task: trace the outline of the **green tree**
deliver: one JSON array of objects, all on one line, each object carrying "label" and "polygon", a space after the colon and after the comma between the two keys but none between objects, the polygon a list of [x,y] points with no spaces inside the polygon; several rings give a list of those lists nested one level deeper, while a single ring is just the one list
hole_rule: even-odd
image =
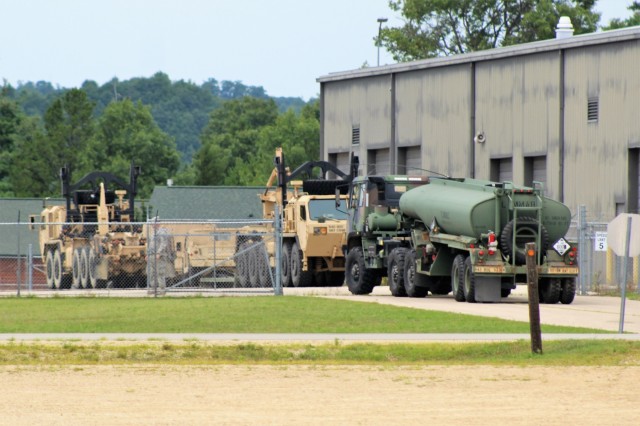
[{"label": "green tree", "polygon": [[576,34],[595,32],[600,15],[592,10],[596,0],[400,0],[390,0],[389,5],[392,10],[401,14],[405,22],[403,26],[384,28],[381,33],[381,43],[393,56],[396,61],[412,61],[431,57],[452,55],[551,38],[555,37],[555,28],[560,16],[570,16]]},{"label": "green tree", "polygon": [[276,147],[282,147],[285,157],[286,165],[292,170],[307,161],[317,160],[319,155],[319,102],[317,101],[304,107],[300,113],[296,113],[293,109],[279,115],[274,124],[261,127],[256,143],[256,154],[246,162],[232,170],[234,179],[245,185],[264,185],[274,166],[273,159]]},{"label": "green tree", "polygon": [[16,197],[41,197],[50,196],[57,197],[61,196],[59,181],[59,165],[53,164],[52,159],[57,158],[56,148],[50,144],[41,126],[39,117],[27,117],[21,121],[14,141],[15,145],[12,155],[12,165],[9,173],[12,190]]},{"label": "green tree", "polygon": [[13,195],[9,175],[13,160],[13,155],[16,137],[23,118],[23,115],[17,103],[5,97],[0,95],[0,196],[5,197]]},{"label": "green tree", "polygon": [[601,29],[606,30],[610,30],[623,28],[640,25],[640,1],[633,1],[631,5],[629,5],[627,9],[631,11],[632,15],[628,18],[623,20],[616,18],[612,19],[607,26],[605,26]]},{"label": "green tree", "polygon": [[130,165],[132,161],[143,169],[138,181],[138,196],[143,197],[149,197],[156,184],[163,184],[176,173],[180,164],[180,157],[173,139],[159,128],[154,120],[149,107],[145,106],[140,102],[134,103],[128,100],[113,102],[108,105],[99,119],[97,133],[94,141],[91,146],[91,152],[93,156],[92,169],[107,171],[128,180]]},{"label": "green tree", "polygon": [[89,99],[84,91],[77,89],[71,89],[60,98],[54,101],[47,110],[44,117],[44,124],[47,142],[54,150],[54,157],[49,159],[54,171],[53,176],[57,176],[59,167],[67,165],[72,172],[78,170],[85,170],[92,167],[92,158],[88,150],[95,133],[95,123],[93,117],[94,103]]},{"label": "green tree", "polygon": [[213,111],[201,138],[201,147],[194,159],[194,165],[196,169],[196,183],[202,185],[235,185],[244,184],[239,173],[232,171],[236,168],[241,169],[256,153],[256,144],[261,128],[274,123],[278,115],[277,106],[272,99],[261,99],[249,97],[244,97],[224,102],[220,108]]}]

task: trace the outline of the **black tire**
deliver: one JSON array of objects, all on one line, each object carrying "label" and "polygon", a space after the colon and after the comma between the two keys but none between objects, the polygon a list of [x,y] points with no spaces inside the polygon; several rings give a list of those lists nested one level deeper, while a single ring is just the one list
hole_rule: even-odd
[{"label": "black tire", "polygon": [[405,288],[404,278],[405,260],[407,249],[405,248],[397,248],[392,251],[389,258],[388,271],[387,278],[388,276],[388,283],[391,293],[395,297],[406,297],[407,295]]},{"label": "black tire", "polygon": [[370,294],[375,286],[380,284],[381,280],[380,274],[375,271],[366,268],[363,252],[361,247],[355,247],[349,250],[346,260],[346,264],[345,279],[350,292],[355,295],[361,295]]},{"label": "black tire", "polygon": [[250,244],[249,242],[244,242],[239,246],[238,253],[236,256],[236,273],[238,276],[240,288],[241,287],[245,288],[250,286],[249,265],[248,258],[251,252],[247,251]]},{"label": "black tire", "polygon": [[60,250],[56,249],[53,254],[53,273],[54,287],[57,289],[61,289],[64,285],[63,281],[63,277],[62,260]]},{"label": "black tire", "polygon": [[465,256],[466,255],[458,254],[454,259],[452,266],[451,278],[451,282],[452,290],[454,298],[457,302],[465,302],[464,287]]},{"label": "black tire", "polygon": [[342,271],[327,271],[326,274],[327,286],[338,287],[342,286],[344,284],[345,278],[345,273]]},{"label": "black tire", "polygon": [[81,258],[80,249],[77,248],[73,250],[72,259],[72,288],[77,289],[81,287]]},{"label": "black tire", "polygon": [[[500,234],[500,240],[501,248],[504,254],[511,257],[515,256],[516,265],[524,265],[526,262],[525,245],[529,242],[536,242],[536,238],[538,229],[538,222],[535,218],[529,217],[521,217],[517,219],[518,227],[516,231],[516,246],[514,250],[513,246],[514,220],[509,221]],[[541,234],[540,238],[541,244],[539,251],[543,253],[547,250],[549,243],[549,238],[548,233],[544,225],[541,225]]]},{"label": "black tire", "polygon": [[429,286],[424,286],[427,282],[428,278],[416,272],[416,257],[415,250],[411,250],[408,250],[405,256],[404,277],[404,284],[406,295],[413,298],[419,298],[426,297],[429,290]]},{"label": "black tire", "polygon": [[562,281],[562,289],[560,299],[561,304],[571,304],[575,297],[576,291],[576,287],[575,278],[564,278]]},{"label": "black tire", "polygon": [[54,270],[53,253],[50,249],[46,251],[45,262],[46,278],[47,288],[51,289],[55,289],[54,282]]},{"label": "black tire", "polygon": [[541,302],[547,304],[557,304],[560,300],[561,293],[562,287],[560,279],[550,278],[552,279],[543,279],[539,281],[539,293]]},{"label": "black tire", "polygon": [[264,242],[257,247],[256,252],[258,272],[258,286],[264,288],[271,287],[273,286],[272,279],[271,270],[269,265],[268,254],[265,247]]},{"label": "black tire", "polygon": [[247,253],[247,266],[249,274],[249,287],[259,287],[260,283],[259,260],[258,256],[259,252],[255,244],[251,246],[251,247]]},{"label": "black tire", "polygon": [[310,287],[313,283],[313,275],[311,271],[302,271],[303,265],[303,255],[301,251],[297,242],[294,242],[292,246],[291,255],[291,275],[292,283],[294,287]]},{"label": "black tire", "polygon": [[93,288],[99,288],[99,281],[97,277],[97,268],[99,260],[94,249],[90,247],[89,251],[88,262],[89,262],[88,267],[89,285]]},{"label": "black tire", "polygon": [[88,250],[85,248],[79,248],[80,258],[80,284],[82,288],[90,288],[89,279],[89,259]]},{"label": "black tire", "polygon": [[470,257],[465,258],[464,276],[463,280],[465,285],[463,287],[465,300],[469,303],[476,303],[475,294],[475,276],[472,271],[472,266]]},{"label": "black tire", "polygon": [[282,287],[291,287],[292,283],[291,278],[291,242],[284,242],[282,248],[281,271],[281,281]]}]

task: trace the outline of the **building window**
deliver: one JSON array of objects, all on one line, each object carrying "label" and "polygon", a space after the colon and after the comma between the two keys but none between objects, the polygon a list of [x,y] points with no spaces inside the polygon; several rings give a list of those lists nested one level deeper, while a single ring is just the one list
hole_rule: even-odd
[{"label": "building window", "polygon": [[360,142],[360,129],[359,125],[357,126],[353,126],[352,129],[352,145],[358,145]]},{"label": "building window", "polygon": [[508,181],[513,182],[512,162],[512,158],[501,158],[499,159],[491,159],[490,168],[490,180],[496,182],[503,182]]},{"label": "building window", "polygon": [[599,113],[599,102],[597,97],[593,97],[588,99],[587,110],[587,118],[588,122],[596,122],[598,121]]},{"label": "building window", "polygon": [[534,157],[525,157],[524,166],[524,185],[526,186],[533,187],[533,182],[541,182],[544,187],[544,192],[547,193],[545,184],[547,179],[546,176],[547,172],[546,167],[546,156],[536,156]]}]

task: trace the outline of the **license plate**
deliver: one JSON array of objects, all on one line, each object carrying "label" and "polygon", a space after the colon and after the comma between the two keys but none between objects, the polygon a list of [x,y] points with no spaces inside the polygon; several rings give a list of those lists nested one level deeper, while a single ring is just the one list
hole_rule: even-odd
[{"label": "license plate", "polygon": [[503,273],[506,271],[505,270],[504,266],[489,266],[485,265],[483,266],[475,266],[474,271],[474,273]]},{"label": "license plate", "polygon": [[550,274],[573,274],[577,275],[578,273],[578,268],[574,267],[549,267],[548,272]]}]

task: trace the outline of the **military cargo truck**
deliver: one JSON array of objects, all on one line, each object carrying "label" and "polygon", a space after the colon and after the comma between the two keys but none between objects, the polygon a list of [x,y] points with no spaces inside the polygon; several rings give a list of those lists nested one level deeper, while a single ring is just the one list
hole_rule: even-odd
[{"label": "military cargo truck", "polygon": [[[276,204],[282,217],[283,229],[283,239],[281,259],[281,278],[283,287],[328,286],[341,286],[344,281],[345,260],[342,250],[346,229],[346,213],[335,207],[335,194],[336,188],[343,193],[342,198],[346,201],[346,194],[351,177],[330,163],[323,161],[306,162],[291,173],[286,166],[282,149],[278,148],[274,159],[275,167],[266,185],[265,192],[259,195],[263,206],[263,215],[266,220],[275,218]],[[257,277],[263,275],[267,267],[264,253],[253,250],[256,254],[246,261],[241,258],[238,266],[242,277],[240,282],[253,284]],[[275,244],[268,244],[262,249],[267,251],[272,268],[275,254]],[[254,241],[249,232],[242,248],[243,252],[260,241]],[[301,176],[311,177],[316,171],[320,171],[320,179],[295,180]],[[328,179],[329,172],[335,175],[335,179]],[[250,273],[257,268],[263,272]]]},{"label": "military cargo truck", "polygon": [[564,238],[571,222],[571,213],[565,205],[544,196],[542,186],[536,183],[535,187],[521,187],[509,182],[500,183],[466,178],[399,176],[360,176],[352,181],[347,205],[349,214],[348,234],[344,250],[346,254],[346,282],[352,294],[369,294],[385,275],[393,296],[425,297],[429,291],[436,296],[452,292],[456,301],[479,302],[494,302],[508,296],[518,283],[526,283],[525,243],[534,242],[538,248],[537,265],[539,277],[540,299],[543,303],[572,303],[575,293],[575,279],[578,275],[577,246]]},{"label": "military cargo truck", "polygon": [[49,288],[98,288],[111,281],[117,286],[128,284],[146,285],[145,237],[140,226],[134,225],[134,200],[137,193],[136,181],[141,169],[131,164],[129,184],[116,176],[105,172],[93,172],[88,174],[75,184],[70,185],[70,171],[66,168],[61,168],[62,191],[66,201],[64,206],[46,206],[39,217],[30,217],[33,227],[38,227],[40,251],[45,260],[46,279]]}]

